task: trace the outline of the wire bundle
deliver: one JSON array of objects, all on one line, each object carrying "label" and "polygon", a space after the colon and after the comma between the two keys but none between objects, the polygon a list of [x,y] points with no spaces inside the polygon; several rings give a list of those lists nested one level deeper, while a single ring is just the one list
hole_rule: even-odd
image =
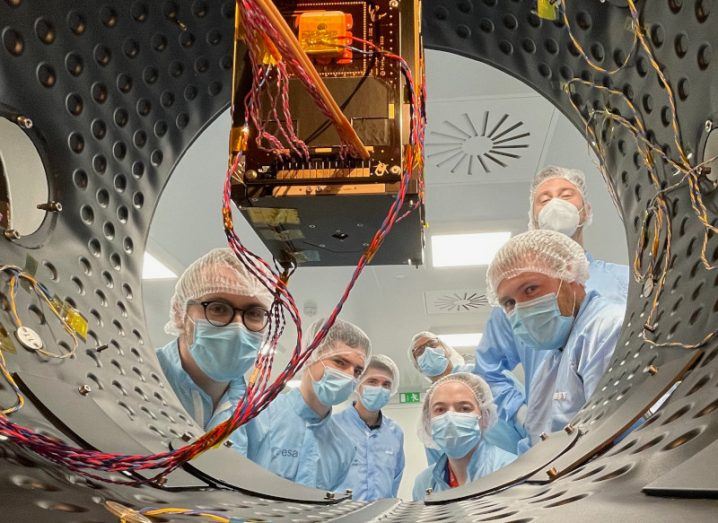
[{"label": "wire bundle", "polygon": [[[287,147],[296,155],[308,160],[310,155],[307,146],[296,134],[289,109],[288,82],[290,72],[301,82],[319,109],[335,126],[344,147],[357,157],[368,159],[369,155],[366,149],[326,87],[310,60],[300,47],[294,34],[272,2],[268,0],[237,0],[237,15],[244,33],[243,37],[248,45],[253,75],[252,88],[245,99],[245,113],[257,132],[256,140],[258,146],[280,155],[287,155]],[[275,91],[265,90],[269,101],[269,119],[261,115],[261,96],[264,87],[273,76]],[[273,121],[279,130],[274,134],[267,131],[264,121]],[[282,142],[279,136],[285,139],[286,147]],[[276,108],[280,105],[281,116]]]},{"label": "wire bundle", "polygon": [[[408,63],[400,57],[380,49],[370,42],[360,40],[372,49],[361,52],[382,54],[399,62],[409,93],[411,111],[410,142],[406,148],[405,169],[401,177],[398,192],[384,220],[361,257],[339,301],[313,340],[303,349],[301,319],[295,302],[286,285],[292,271],[272,266],[244,246],[234,230],[231,205],[231,182],[243,160],[242,154],[237,155],[227,171],[223,196],[222,217],[228,242],[238,258],[263,285],[273,293],[275,298],[270,310],[270,319],[264,344],[259,353],[244,396],[229,419],[213,428],[192,443],[175,450],[149,455],[110,453],[74,447],[11,421],[7,416],[22,407],[22,397],[0,354],[1,372],[17,392],[19,404],[0,413],[0,436],[74,472],[96,480],[133,485],[151,482],[162,483],[162,479],[181,465],[225,440],[234,430],[259,414],[279,393],[306,361],[334,323],[362,271],[375,255],[396,222],[406,216],[399,214],[404,204],[410,180],[417,179],[423,192],[423,144],[426,120],[424,107],[425,93],[416,87]],[[287,60],[288,68],[304,82],[301,66],[294,63],[275,27],[257,6],[265,0],[238,0],[248,40],[269,39]],[[288,364],[273,382],[269,381],[279,340],[285,327],[285,311],[296,327],[297,339]],[[255,81],[246,102],[252,107],[267,76],[267,68],[254,61],[262,57],[256,52],[252,55]],[[52,306],[47,289],[31,278],[34,289]],[[132,473],[149,470],[158,471],[156,475],[146,478]],[[123,473],[127,478],[115,478],[99,475],[99,473]],[[258,117],[256,107],[247,113],[250,120]],[[286,100],[280,93],[283,114],[287,111]],[[296,151],[302,152],[301,144],[295,142]],[[24,274],[14,273],[13,278],[25,278]],[[291,137],[292,128],[284,130]],[[287,70],[282,70],[284,82]],[[271,143],[271,138],[261,135]]]},{"label": "wire bundle", "polygon": [[[649,338],[656,329],[655,316],[664,289],[671,263],[672,227],[668,196],[672,192],[687,183],[692,208],[704,231],[700,256],[703,266],[708,270],[714,270],[718,265],[709,262],[707,255],[708,242],[712,234],[718,233],[718,227],[712,224],[707,212],[700,186],[701,179],[708,171],[706,166],[717,158],[709,158],[693,166],[683,146],[674,92],[662,66],[658,61],[648,40],[634,0],[627,0],[630,16],[630,26],[633,36],[633,43],[625,61],[615,69],[607,70],[590,59],[571,31],[565,0],[561,0],[564,24],[574,45],[583,59],[592,69],[607,75],[613,75],[625,68],[631,56],[636,56],[638,47],[644,51],[652,68],[657,74],[661,88],[665,91],[670,107],[670,124],[679,159],[671,158],[652,138],[646,127],[641,114],[628,96],[621,91],[578,78],[571,79],[564,85],[572,106],[582,120],[599,159],[599,169],[607,183],[616,206],[620,207],[606,167],[606,152],[595,128],[605,126],[612,132],[616,126],[626,130],[635,142],[638,153],[647,169],[649,179],[656,192],[644,213],[633,263],[634,279],[638,282],[655,282],[652,303],[641,334],[642,339],[651,345],[665,347],[679,347],[689,349],[701,347],[718,335],[718,330],[710,331],[698,343],[668,342],[659,342]],[[630,117],[623,116],[616,108],[591,110],[586,117],[572,96],[576,85],[583,85],[600,91],[623,102],[630,112]],[[677,181],[666,187],[662,185],[657,171],[656,158],[670,166]]]}]

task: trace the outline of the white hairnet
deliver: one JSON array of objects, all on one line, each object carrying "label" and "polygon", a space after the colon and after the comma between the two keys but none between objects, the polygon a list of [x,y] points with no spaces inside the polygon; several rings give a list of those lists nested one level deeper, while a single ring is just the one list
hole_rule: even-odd
[{"label": "white hairnet", "polygon": [[533,272],[570,282],[577,282],[583,284],[588,280],[589,274],[588,270],[589,262],[582,247],[576,242],[567,236],[558,232],[547,230],[533,230],[515,236],[502,246],[492,261],[487,272],[487,297],[492,306],[498,306],[497,290],[502,281],[515,277],[526,272]]},{"label": "white hairnet", "polygon": [[457,382],[466,386],[468,390],[472,393],[479,407],[481,417],[479,421],[479,425],[483,434],[497,422],[497,413],[490,387],[482,378],[475,374],[466,372],[460,372],[445,376],[433,384],[426,393],[422,407],[422,413],[419,431],[420,440],[429,446],[433,448],[437,447],[431,436],[431,403],[432,397],[436,390],[448,383]]},{"label": "white hairnet", "polygon": [[170,305],[169,320],[165,327],[165,332],[169,334],[179,336],[183,331],[186,315],[188,301],[195,300],[212,293],[226,293],[257,298],[263,306],[269,308],[273,300],[273,296],[247,268],[237,258],[233,251],[228,248],[215,248],[189,265],[177,281]]},{"label": "white hairnet", "polygon": [[420,371],[416,358],[414,358],[413,351],[416,341],[422,337],[426,337],[436,339],[438,348],[442,348],[446,356],[449,360],[454,368],[465,364],[465,360],[455,349],[444,342],[436,335],[428,331],[420,331],[413,336],[408,349],[408,357],[416,369]]},{"label": "white hairnet", "polygon": [[566,180],[573,184],[581,194],[584,204],[586,218],[583,224],[584,227],[590,225],[592,221],[592,208],[587,199],[587,195],[586,178],[584,173],[577,169],[572,169],[556,166],[547,166],[538,172],[534,177],[531,188],[530,195],[529,220],[529,230],[538,229],[537,216],[534,215],[534,202],[536,191],[543,182],[550,179],[561,178]]},{"label": "white hairnet", "polygon": [[399,388],[399,377],[400,375],[398,367],[392,359],[384,355],[378,354],[372,356],[365,368],[365,370],[359,380],[359,386],[357,386],[357,394],[360,386],[373,375],[377,375],[371,370],[377,370],[389,373],[392,378],[391,395],[395,395]]},{"label": "white hairnet", "polygon": [[[337,341],[346,345],[353,351],[361,352],[366,363],[371,357],[371,343],[367,335],[357,326],[347,321],[337,318],[318,347],[312,353],[307,363],[310,364],[342,352],[337,347]],[[327,318],[321,318],[310,325],[305,335],[305,346],[309,344],[315,337],[325,322]]]}]

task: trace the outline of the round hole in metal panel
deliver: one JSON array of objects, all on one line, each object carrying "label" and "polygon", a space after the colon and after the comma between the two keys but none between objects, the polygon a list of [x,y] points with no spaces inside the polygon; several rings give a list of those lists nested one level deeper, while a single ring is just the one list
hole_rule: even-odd
[{"label": "round hole in metal panel", "polygon": [[22,236],[27,236],[38,230],[46,215],[44,210],[37,209],[37,205],[48,201],[49,190],[47,176],[40,154],[32,141],[17,123],[0,116],[0,210],[5,209],[0,215],[0,227],[15,230]]}]

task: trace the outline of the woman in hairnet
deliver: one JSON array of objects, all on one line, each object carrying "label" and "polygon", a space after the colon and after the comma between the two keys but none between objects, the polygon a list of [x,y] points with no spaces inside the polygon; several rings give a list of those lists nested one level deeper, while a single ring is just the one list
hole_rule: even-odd
[{"label": "woman in hairnet", "polygon": [[489,386],[479,377],[470,373],[462,372],[446,376],[433,384],[427,393],[422,408],[422,429],[424,438],[433,442],[442,451],[438,461],[417,475],[413,491],[414,500],[422,500],[428,492],[437,492],[460,486],[489,474],[511,463],[517,456],[487,442],[482,435],[496,422],[496,411]]},{"label": "woman in hairnet", "polygon": [[[203,429],[207,430],[228,419],[245,393],[246,387],[244,375],[254,364],[269,319],[268,310],[272,301],[272,295],[238,260],[230,248],[213,249],[191,264],[178,279],[170,305],[170,319],[165,328],[167,333],[177,337],[156,352],[161,368],[175,393],[186,410]],[[240,427],[229,437],[234,449],[246,455],[247,447],[246,427]]]},{"label": "woman in hairnet", "polygon": [[[421,331],[414,335],[410,344],[408,354],[413,364],[427,379],[433,383],[445,376],[459,372],[474,372],[474,365],[464,363],[464,358],[452,347],[440,339],[433,333],[426,331]],[[513,423],[502,420],[498,420],[485,435],[487,441],[515,454],[518,442],[525,437],[525,432],[517,430]],[[440,451],[428,441],[425,449],[428,465],[433,464],[440,456]]]},{"label": "woman in hairnet", "polygon": [[538,441],[540,434],[561,430],[583,406],[595,389],[609,364],[621,330],[624,314],[624,307],[604,297],[594,290],[586,290],[586,281],[589,276],[589,263],[582,247],[564,234],[545,230],[533,230],[514,237],[499,250],[487,272],[488,297],[492,305],[501,307],[507,316],[514,336],[530,350],[543,357],[530,382],[525,426],[530,438],[519,445],[518,450],[523,451]]},{"label": "woman in hairnet", "polygon": [[336,416],[337,421],[348,434],[351,442],[356,446],[356,453],[348,474],[339,490],[352,489],[352,499],[362,501],[373,501],[377,499],[396,497],[403,473],[405,464],[403,447],[404,435],[399,425],[383,413],[381,409],[386,405],[399,388],[399,370],[393,360],[383,355],[374,355],[371,359],[359,381],[356,391],[357,400],[348,408]]},{"label": "woman in hairnet", "polygon": [[[270,404],[250,425],[248,457],[277,475],[310,487],[333,491],[337,490],[346,477],[355,454],[355,444],[332,415],[332,408],[348,399],[357,386],[357,382],[371,356],[370,340],[361,329],[349,322],[337,319],[324,338],[311,355],[305,366],[299,387],[277,397]],[[325,320],[319,320],[310,326],[307,340],[313,340],[324,324]]]}]

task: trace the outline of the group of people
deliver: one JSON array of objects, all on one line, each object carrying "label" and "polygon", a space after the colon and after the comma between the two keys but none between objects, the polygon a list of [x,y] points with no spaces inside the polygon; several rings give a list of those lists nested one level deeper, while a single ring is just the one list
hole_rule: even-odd
[{"label": "group of people", "polygon": [[[419,332],[410,340],[408,356],[417,370],[433,383],[424,396],[419,431],[429,466],[415,479],[413,499],[470,482],[509,464],[548,433],[563,429],[595,390],[610,361],[622,326],[629,278],[628,268],[594,259],[583,248],[583,232],[593,218],[582,171],[548,166],[535,176],[531,190],[528,231],[512,238],[500,249],[486,272],[487,295],[493,308],[476,351],[476,364],[467,365],[459,353],[428,331]],[[399,369],[387,355],[373,354],[370,340],[358,326],[338,318],[305,365],[299,386],[279,395],[260,415],[231,434],[232,448],[283,478],[324,490],[351,490],[355,499],[368,501],[396,496],[404,469],[404,435],[399,425],[381,412],[399,388]],[[157,352],[161,367],[184,407],[207,430],[228,419],[246,390],[245,374],[253,366],[268,322],[272,296],[228,249],[215,249],[189,266],[177,282],[166,331],[176,338]],[[313,339],[325,321],[320,319],[309,328],[308,339]],[[333,408],[351,399],[353,404],[337,414]],[[523,366],[523,381],[513,375],[517,366]]]}]

